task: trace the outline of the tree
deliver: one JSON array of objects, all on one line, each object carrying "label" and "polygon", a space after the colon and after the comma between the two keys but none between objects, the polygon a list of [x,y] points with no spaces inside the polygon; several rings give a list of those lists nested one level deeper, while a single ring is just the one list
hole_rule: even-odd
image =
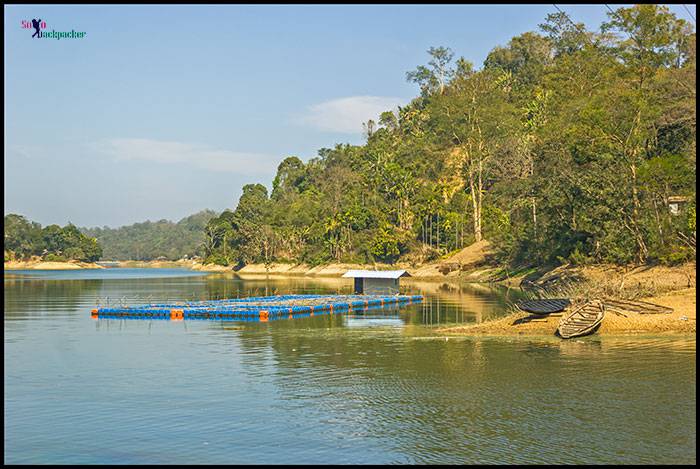
[{"label": "tree", "polygon": [[506,47],[495,47],[488,55],[484,63],[484,69],[496,69],[509,72],[521,83],[528,86],[539,80],[545,68],[551,63],[553,55],[551,41],[533,32],[527,32],[519,36],[513,37]]},{"label": "tree", "polygon": [[419,84],[422,92],[427,95],[437,92],[442,94],[450,78],[454,75],[454,70],[448,67],[454,55],[450,48],[442,47],[430,47],[427,52],[432,58],[428,63],[430,68],[420,65],[413,71],[407,72],[406,76],[407,81]]},{"label": "tree", "polygon": [[7,251],[20,258],[27,258],[33,255],[41,254],[43,250],[43,241],[41,238],[41,226],[37,223],[28,221],[25,217],[17,214],[9,214],[4,217],[4,249]]},{"label": "tree", "polygon": [[434,130],[437,139],[448,142],[446,163],[454,177],[455,191],[465,185],[469,188],[473,209],[473,232],[477,242],[482,239],[483,204],[486,186],[489,181],[495,155],[500,152],[501,143],[509,132],[514,111],[506,98],[507,92],[501,80],[502,74],[497,71],[484,70],[454,85],[459,88],[459,92],[433,102],[436,123]]},{"label": "tree", "polygon": [[296,156],[290,156],[283,160],[278,167],[277,173],[273,181],[273,188],[271,196],[272,199],[279,199],[291,191],[300,191],[305,175],[305,167],[303,162]]},{"label": "tree", "polygon": [[620,36],[614,50],[636,77],[639,88],[643,87],[648,80],[660,67],[681,66],[685,50],[684,45],[685,40],[692,32],[687,22],[674,16],[666,6],[654,4],[641,4],[628,8],[620,8],[609,14],[610,20],[601,26],[601,30],[616,33]]},{"label": "tree", "polygon": [[540,24],[540,29],[546,33],[553,50],[554,57],[572,54],[582,50],[587,44],[591,44],[594,40],[594,35],[586,30],[584,23],[573,23],[565,13],[560,12],[547,15],[545,23]]},{"label": "tree", "polygon": [[14,214],[5,215],[5,250],[11,253],[11,257],[28,258],[33,255],[44,256],[50,255],[55,258],[77,260],[91,262],[99,260],[102,254],[102,248],[96,239],[84,235],[77,227],[70,223],[62,228],[58,225],[50,225],[42,229],[40,223],[30,222],[23,216]]}]

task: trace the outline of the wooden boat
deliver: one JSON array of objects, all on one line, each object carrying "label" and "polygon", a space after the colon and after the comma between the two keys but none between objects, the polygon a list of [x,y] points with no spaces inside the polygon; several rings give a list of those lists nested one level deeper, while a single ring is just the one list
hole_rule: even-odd
[{"label": "wooden boat", "polygon": [[570,299],[561,298],[559,299],[545,299],[525,300],[517,303],[516,305],[520,310],[534,314],[545,315],[562,311],[568,307],[571,303]]},{"label": "wooden boat", "polygon": [[605,309],[609,309],[615,311],[628,312],[632,312],[640,314],[669,314],[673,312],[672,308],[652,303],[635,300],[624,300],[605,298],[601,301],[603,301]]},{"label": "wooden boat", "polygon": [[574,337],[583,336],[594,332],[603,320],[605,311],[603,304],[600,300],[592,300],[575,309],[569,314],[565,316],[560,320],[557,332],[562,338],[566,339]]}]

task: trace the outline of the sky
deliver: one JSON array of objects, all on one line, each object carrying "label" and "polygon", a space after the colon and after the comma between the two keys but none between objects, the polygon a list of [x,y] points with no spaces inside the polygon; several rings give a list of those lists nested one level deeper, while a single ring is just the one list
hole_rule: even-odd
[{"label": "sky", "polygon": [[[463,56],[480,68],[489,51],[525,31],[536,31],[548,13],[558,12],[553,4],[531,5],[9,5],[4,5],[4,206],[5,214],[18,213],[44,225],[73,223],[82,227],[126,225],[147,220],[177,220],[201,210],[235,208],[244,184],[261,183],[270,188],[278,164],[289,155],[306,160],[339,143],[363,144],[362,123],[409,101],[419,93],[416,85],[406,82],[405,73],[428,61],[427,49],[433,46],[451,47],[456,57]],[[607,18],[605,5],[556,4],[574,20],[596,31]],[[45,31],[85,31],[84,38],[32,38],[33,29],[22,28],[22,21],[46,21]],[[677,16],[696,24],[682,4],[669,6]],[[693,16],[697,15],[695,5],[686,4]]]}]

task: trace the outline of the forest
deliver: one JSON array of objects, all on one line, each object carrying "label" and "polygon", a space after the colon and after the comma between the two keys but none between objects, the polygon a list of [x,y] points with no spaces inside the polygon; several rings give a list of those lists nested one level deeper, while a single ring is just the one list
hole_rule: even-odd
[{"label": "forest", "polygon": [[116,260],[130,260],[147,261],[161,259],[173,261],[184,258],[201,257],[203,253],[204,230],[208,221],[217,214],[210,210],[204,210],[184,218],[177,222],[167,220],[147,221],[117,228],[82,228],[83,232],[88,236],[96,238],[103,247],[103,259]]},{"label": "forest", "polygon": [[366,139],[363,145],[338,144],[318,151],[318,156],[305,161],[289,155],[279,165],[270,193],[262,183],[246,185],[235,209],[228,209],[205,224],[203,247],[207,262],[238,266],[255,262],[356,263],[430,262],[485,238],[494,246],[497,262],[510,266],[569,263],[674,264],[695,258],[696,38],[693,25],[673,15],[666,6],[644,4],[609,11],[607,20],[594,31],[562,12],[548,15],[536,32],[527,32],[492,50],[479,69],[447,47],[430,47],[426,63],[406,73],[406,79],[417,86],[418,95],[406,106],[382,113],[378,120],[363,123]]},{"label": "forest", "polygon": [[55,224],[42,227],[39,223],[30,221],[23,216],[16,214],[9,214],[4,216],[4,261],[29,259],[34,256],[40,257],[47,261],[61,261],[74,260],[86,262],[93,262],[99,260],[102,255],[102,248],[96,239],[85,235],[74,225],[70,223],[64,227]]},{"label": "forest", "polygon": [[209,220],[217,215],[215,211],[204,210],[175,222],[167,220],[147,221],[117,228],[79,228],[70,223],[62,228],[57,225],[52,225],[42,228],[40,224],[29,220],[18,214],[5,215],[5,260],[26,260],[36,256],[48,261],[59,261],[74,260],[93,262],[100,259],[107,260],[174,260],[203,256],[204,230]]}]

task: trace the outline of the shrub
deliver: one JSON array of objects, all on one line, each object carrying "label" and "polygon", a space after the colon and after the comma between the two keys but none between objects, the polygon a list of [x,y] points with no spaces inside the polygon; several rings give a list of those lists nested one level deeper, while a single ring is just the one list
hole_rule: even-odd
[{"label": "shrub", "polygon": [[50,262],[64,262],[67,260],[64,256],[52,253],[50,253],[44,256],[44,260]]}]

